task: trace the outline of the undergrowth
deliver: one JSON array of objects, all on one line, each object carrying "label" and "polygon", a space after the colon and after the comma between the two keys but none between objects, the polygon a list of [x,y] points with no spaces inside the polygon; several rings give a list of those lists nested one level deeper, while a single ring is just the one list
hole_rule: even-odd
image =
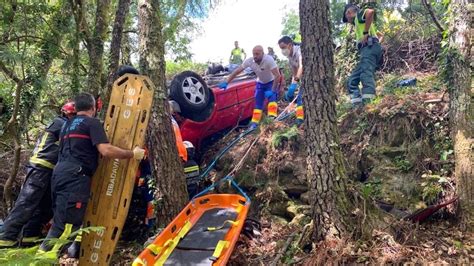
[{"label": "undergrowth", "polygon": [[[54,265],[59,263],[58,258],[52,258],[46,253],[39,254],[37,253],[39,246],[33,246],[35,247],[24,248],[20,248],[0,249],[0,265],[16,266],[25,265]],[[104,230],[104,227],[87,227],[75,231],[69,235],[68,239],[53,238],[48,241],[49,245],[53,246],[56,245],[63,246],[70,243],[74,240],[76,236],[87,233],[88,234],[94,232],[100,232]]]}]

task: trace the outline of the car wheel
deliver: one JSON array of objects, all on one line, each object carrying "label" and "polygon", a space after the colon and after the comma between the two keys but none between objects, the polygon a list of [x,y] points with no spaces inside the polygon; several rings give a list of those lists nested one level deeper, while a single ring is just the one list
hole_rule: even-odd
[{"label": "car wheel", "polygon": [[211,92],[207,85],[201,77],[201,76],[194,72],[190,71],[185,71],[175,76],[171,83],[170,88],[170,97],[178,103],[181,109],[181,112],[185,115],[193,112],[197,112],[205,110],[208,106],[210,102],[210,96]]}]

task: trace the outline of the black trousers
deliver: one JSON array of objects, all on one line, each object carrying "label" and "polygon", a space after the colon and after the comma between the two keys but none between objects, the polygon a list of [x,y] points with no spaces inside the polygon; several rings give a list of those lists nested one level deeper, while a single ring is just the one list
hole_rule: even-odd
[{"label": "black trousers", "polygon": [[35,168],[31,167],[28,171],[26,178],[19,195],[15,203],[14,207],[9,214],[4,222],[3,231],[0,238],[6,240],[12,240],[16,242],[23,228],[23,237],[37,237],[41,236],[41,230],[44,224],[45,224],[52,218],[53,214],[52,210],[50,184],[51,180],[52,170],[41,168]]},{"label": "black trousers", "polygon": [[71,232],[78,230],[82,224],[90,194],[91,177],[83,172],[83,168],[75,162],[59,162],[54,169],[51,182],[51,187],[54,213],[53,224],[48,233],[46,239],[41,246],[41,250],[49,250],[52,248],[47,242],[48,239],[55,238],[59,238],[63,233],[67,234],[67,226],[71,227]]}]

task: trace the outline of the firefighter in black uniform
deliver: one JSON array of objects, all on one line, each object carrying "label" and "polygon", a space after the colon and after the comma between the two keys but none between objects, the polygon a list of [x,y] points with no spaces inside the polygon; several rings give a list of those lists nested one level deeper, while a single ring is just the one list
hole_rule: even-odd
[{"label": "firefighter in black uniform", "polygon": [[94,118],[96,114],[96,103],[94,98],[91,94],[83,93],[75,97],[74,101],[77,115],[66,123],[63,127],[60,134],[59,157],[57,165],[54,169],[51,181],[51,185],[54,215],[53,220],[53,224],[49,231],[45,241],[40,246],[39,253],[43,253],[48,250],[47,256],[55,257],[60,248],[60,244],[52,246],[48,243],[50,238],[68,237],[70,233],[79,229],[82,224],[90,194],[91,179],[98,165],[99,152],[102,156],[109,158],[125,159],[134,158],[138,160],[142,159],[144,155],[144,149],[137,147],[133,150],[127,150],[114,146],[109,143],[105,132],[101,123],[98,119]]},{"label": "firefighter in black uniform", "polygon": [[28,169],[28,173],[14,207],[11,211],[6,219],[0,235],[0,248],[16,247],[22,229],[21,244],[26,246],[34,244],[41,236],[41,229],[53,216],[51,204],[51,195],[50,186],[52,171],[58,159],[58,142],[61,129],[64,123],[69,119],[73,117],[75,113],[73,102],[68,102],[61,109],[62,115],[55,118],[42,135],[37,141],[33,154],[29,161]]}]

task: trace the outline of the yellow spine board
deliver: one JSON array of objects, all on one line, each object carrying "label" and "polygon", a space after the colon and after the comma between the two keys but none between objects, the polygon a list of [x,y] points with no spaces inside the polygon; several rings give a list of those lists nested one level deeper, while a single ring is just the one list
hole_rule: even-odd
[{"label": "yellow spine board", "polygon": [[[99,166],[93,178],[91,187],[92,195],[88,205],[83,225],[84,227],[95,226],[102,226],[106,228],[103,232],[93,232],[82,237],[80,257],[80,265],[109,265],[127,216],[133,191],[139,161],[132,159],[125,160],[100,158]],[[126,74],[118,79],[114,84],[104,124],[104,128],[111,144],[126,149],[132,149],[136,146],[143,147],[145,143],[145,135],[151,111],[153,96],[153,86],[149,78],[139,75]]]}]

